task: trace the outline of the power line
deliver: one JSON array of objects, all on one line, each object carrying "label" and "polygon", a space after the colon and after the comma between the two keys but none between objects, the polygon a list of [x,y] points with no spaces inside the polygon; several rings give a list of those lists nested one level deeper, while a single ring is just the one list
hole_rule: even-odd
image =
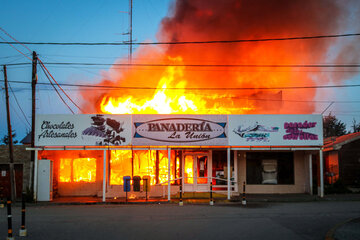
[{"label": "power line", "polygon": [[9,34],[9,33],[2,28],[0,26],[0,30],[2,31],[8,36],[12,39],[19,44],[20,44],[24,47],[31,53],[32,52],[27,46],[20,42]]},{"label": "power line", "polygon": [[10,84],[8,84],[9,87],[13,95],[17,105],[26,121],[29,126],[30,128],[31,126],[23,110],[20,105],[16,96]]},{"label": "power line", "polygon": [[75,114],[73,110],[70,107],[65,101],[54,85],[51,80],[44,68],[42,64],[40,64],[40,66],[42,69],[45,75],[49,81],[56,92],[62,101],[68,108],[72,113],[73,114]]},{"label": "power line", "polygon": [[[360,100],[345,101],[325,100],[300,100],[280,99],[260,98],[246,97],[226,96],[219,96],[219,99],[233,99],[237,100],[237,99],[241,100],[258,101],[265,101],[284,102],[288,102],[307,103],[311,102],[316,103],[328,103],[333,102],[337,104],[350,103],[360,103]],[[51,91],[54,89],[50,88],[37,88],[37,90],[42,91]],[[70,88],[66,89],[63,90],[70,91],[78,91],[78,89]],[[18,90],[21,91],[30,91],[31,89],[22,88]],[[196,94],[203,97],[207,97],[210,95],[204,94]],[[87,91],[85,90],[93,91],[93,89],[83,89],[80,91]]]},{"label": "power line", "polygon": [[[103,89],[119,89],[142,90],[189,90],[187,91],[196,90],[201,90],[218,91],[227,90],[231,91],[244,90],[278,90],[301,89],[306,89],[329,88],[339,88],[356,87],[360,87],[360,84],[338,85],[324,85],[304,86],[300,86],[278,87],[237,87],[223,88],[225,87],[219,88],[202,88],[204,87],[190,88],[185,87],[183,88],[175,88],[171,87],[167,88],[155,87],[141,87],[127,86],[129,87],[123,86],[112,86],[100,85],[80,84],[59,83],[57,84],[61,86],[76,87],[92,88]],[[25,84],[30,84],[30,82],[20,81],[8,81],[12,83]],[[49,83],[42,83],[40,82],[36,84],[43,85],[49,85]],[[1,82],[5,80],[0,80]]]},{"label": "power line", "polygon": [[81,111],[83,110],[70,98],[70,97],[62,88],[51,74],[48,69],[47,69],[43,63],[40,59],[38,59],[43,70],[47,70],[46,71],[48,74],[50,76],[60,89],[71,102]]},{"label": "power line", "polygon": [[332,38],[347,37],[360,36],[360,33],[350,33],[348,34],[321,35],[309,36],[292,37],[280,38],[270,38],[248,39],[224,40],[200,41],[183,41],[161,42],[135,42],[129,43],[131,42],[9,42],[3,41],[5,42],[0,42],[0,44],[22,44],[35,45],[71,45],[94,46],[112,46],[131,45],[129,44],[136,45],[174,45],[197,44],[227,44],[240,43],[261,42],[278,41],[301,40],[319,39]]},{"label": "power line", "polygon": [[[25,54],[19,50],[14,46],[13,45],[13,44],[17,44],[17,42],[9,43],[11,42],[7,43],[8,44],[17,51],[31,61],[31,59]],[[1,39],[6,40],[4,38],[0,36]]]},{"label": "power line", "polygon": [[[203,68],[205,67],[226,68],[285,68],[356,68],[360,67],[360,64],[157,64],[145,63],[141,64],[137,63],[88,63],[64,62],[46,62],[43,64],[52,65],[60,65],[91,66],[117,66],[130,67],[134,66],[141,67],[199,67]],[[17,66],[28,65],[32,63],[14,63],[12,64],[7,64],[7,66]]]}]

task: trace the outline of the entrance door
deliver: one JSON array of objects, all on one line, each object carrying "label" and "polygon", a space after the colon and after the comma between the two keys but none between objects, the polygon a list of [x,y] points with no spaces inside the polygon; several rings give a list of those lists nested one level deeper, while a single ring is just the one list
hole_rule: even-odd
[{"label": "entrance door", "polygon": [[209,191],[209,181],[208,176],[210,176],[210,166],[209,162],[210,158],[208,153],[185,153],[183,161],[183,170],[184,182],[183,180],[184,186],[184,191],[190,192],[195,191]]}]

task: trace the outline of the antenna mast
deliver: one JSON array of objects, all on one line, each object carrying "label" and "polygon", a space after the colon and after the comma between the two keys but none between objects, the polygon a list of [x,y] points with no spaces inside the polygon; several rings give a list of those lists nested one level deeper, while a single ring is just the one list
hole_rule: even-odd
[{"label": "antenna mast", "polygon": [[133,62],[132,61],[132,42],[133,44],[132,35],[132,16],[133,4],[133,0],[129,0],[129,63]]}]

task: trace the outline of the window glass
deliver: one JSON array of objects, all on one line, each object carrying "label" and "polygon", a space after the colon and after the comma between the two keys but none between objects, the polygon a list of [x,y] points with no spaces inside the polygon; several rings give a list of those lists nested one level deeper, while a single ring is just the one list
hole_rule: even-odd
[{"label": "window glass", "polygon": [[[227,167],[227,151],[225,150],[214,150],[212,153],[212,177],[217,179],[213,179],[212,183],[214,184],[212,185],[227,185],[227,176],[228,172]],[[231,176],[231,180],[234,180],[234,153],[235,152],[231,151],[230,160],[230,164],[231,168],[230,172]]]},{"label": "window glass", "polygon": [[130,150],[112,150],[110,156],[110,185],[123,185],[123,176],[132,176],[132,151]]},{"label": "window glass", "polygon": [[59,182],[71,182],[72,163],[72,159],[68,158],[62,158],[60,159],[59,174]]},{"label": "window glass", "polygon": [[185,155],[184,172],[184,179],[186,184],[190,184],[194,183],[194,156],[192,155]]},{"label": "window glass", "polygon": [[73,159],[73,181],[76,182],[95,182],[96,180],[96,159],[94,158],[75,158],[77,159]]},{"label": "window glass", "polygon": [[247,184],[294,184],[294,158],[292,152],[252,152],[246,154],[246,174]]},{"label": "window glass", "polygon": [[[150,182],[152,185],[164,183],[167,184],[168,178],[168,151],[164,150],[133,150],[135,151],[127,150],[112,150],[110,158],[110,185],[123,185],[123,176],[139,176],[142,178],[145,176],[150,176],[151,179]],[[174,178],[175,168],[175,157],[173,156],[170,167],[171,179],[176,179]],[[174,155],[174,152],[171,153]]]},{"label": "window glass", "polygon": [[96,180],[96,158],[60,158],[59,173],[59,182],[95,182]]},{"label": "window glass", "polygon": [[134,176],[139,176],[142,178],[145,176],[151,176],[151,181],[150,179],[151,184],[155,184],[155,177],[156,165],[155,167],[156,160],[156,156],[155,151],[150,151],[146,150],[140,151],[141,150],[138,150],[134,151],[134,162],[133,160],[134,167]]}]

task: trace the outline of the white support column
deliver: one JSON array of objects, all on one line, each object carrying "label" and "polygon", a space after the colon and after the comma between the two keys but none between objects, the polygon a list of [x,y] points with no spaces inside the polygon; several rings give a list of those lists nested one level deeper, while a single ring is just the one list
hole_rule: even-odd
[{"label": "white support column", "polygon": [[309,181],[310,195],[313,195],[313,178],[312,171],[313,173],[312,166],[312,154],[310,153],[308,157],[309,167]]},{"label": "white support column", "polygon": [[170,179],[171,175],[171,168],[170,170],[171,164],[171,150],[172,149],[168,148],[168,201],[172,200],[170,198],[171,184],[170,180],[172,179]]},{"label": "white support column", "polygon": [[234,151],[234,177],[233,175],[234,179],[235,183],[234,182],[235,192],[238,192],[239,188],[238,190],[238,178],[239,180],[238,175],[238,151],[236,151],[238,150]]},{"label": "white support column", "polygon": [[106,177],[107,179],[106,172],[106,164],[107,150],[104,150],[103,153],[103,192],[102,201],[105,202],[106,200]]},{"label": "white support column", "polygon": [[38,178],[37,180],[38,176],[38,150],[33,150],[35,151],[34,166],[34,188],[33,190],[34,194],[33,198],[34,196],[34,200],[36,203],[37,199],[37,188]]},{"label": "white support column", "polygon": [[323,165],[323,153],[321,149],[319,152],[319,157],[320,173],[320,191],[319,195],[321,198],[324,197],[324,182]]},{"label": "white support column", "polygon": [[227,195],[227,199],[230,200],[231,184],[231,177],[230,175],[231,171],[230,167],[231,169],[230,163],[231,161],[230,156],[231,158],[230,149],[231,148],[227,148],[227,172],[228,170],[227,176],[228,190]]}]

